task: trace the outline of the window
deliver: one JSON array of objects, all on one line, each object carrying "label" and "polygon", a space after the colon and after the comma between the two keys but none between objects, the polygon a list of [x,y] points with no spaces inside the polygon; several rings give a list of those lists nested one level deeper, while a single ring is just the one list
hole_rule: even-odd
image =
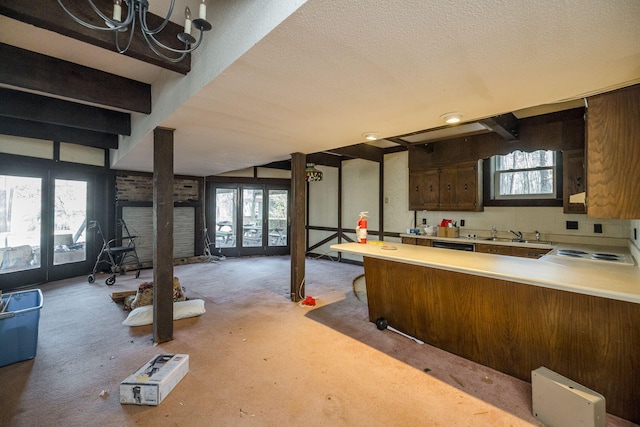
[{"label": "window", "polygon": [[556,199],[557,187],[556,161],[557,157],[555,151],[545,150],[530,152],[515,151],[506,155],[497,155],[492,157],[493,199]]}]

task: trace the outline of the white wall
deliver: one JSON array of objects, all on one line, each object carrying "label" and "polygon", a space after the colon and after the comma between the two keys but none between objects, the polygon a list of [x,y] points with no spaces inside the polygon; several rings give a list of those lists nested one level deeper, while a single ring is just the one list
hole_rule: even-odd
[{"label": "white wall", "polygon": [[[521,231],[527,238],[534,238],[534,231],[539,230],[542,240],[622,246],[634,246],[628,240],[633,238],[633,227],[640,235],[640,221],[613,220],[588,218],[585,214],[564,214],[562,207],[485,207],[483,212],[418,211],[417,216],[419,228],[424,215],[429,225],[436,225],[444,218],[460,221],[465,219],[465,226],[461,228],[461,235],[473,234],[489,236],[491,227],[495,225],[501,236],[509,236],[509,230]],[[343,209],[342,226],[346,229],[354,229],[360,211],[369,210],[369,229],[378,229],[378,206],[379,170],[376,163],[364,160],[350,160],[343,162]],[[405,233],[407,228],[414,228],[414,212],[408,210],[408,151],[384,155],[384,184],[383,195],[384,217],[384,232]],[[315,166],[324,173],[324,181],[309,183],[309,225],[316,226],[337,227],[338,168]],[[337,253],[329,250],[331,244],[338,243],[336,238],[312,252],[336,257]],[[329,236],[331,232],[311,231],[309,244],[314,244]],[[578,221],[579,230],[566,230],[566,221]],[[594,233],[594,224],[602,224],[603,234]],[[400,241],[398,238],[385,237],[384,241]],[[355,232],[346,234],[355,239]],[[370,236],[370,240],[378,240],[377,236]],[[640,240],[636,240],[635,245],[640,247]],[[350,255],[349,259],[362,259]]]}]

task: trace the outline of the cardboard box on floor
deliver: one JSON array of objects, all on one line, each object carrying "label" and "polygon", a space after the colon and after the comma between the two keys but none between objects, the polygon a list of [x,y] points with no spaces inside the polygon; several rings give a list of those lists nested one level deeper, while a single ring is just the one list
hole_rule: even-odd
[{"label": "cardboard box on floor", "polygon": [[189,356],[186,354],[177,354],[173,355],[158,355],[148,362],[137,371],[125,379],[120,386],[120,403],[125,404],[148,405],[155,406],[159,405],[162,401],[173,389],[189,371]]}]

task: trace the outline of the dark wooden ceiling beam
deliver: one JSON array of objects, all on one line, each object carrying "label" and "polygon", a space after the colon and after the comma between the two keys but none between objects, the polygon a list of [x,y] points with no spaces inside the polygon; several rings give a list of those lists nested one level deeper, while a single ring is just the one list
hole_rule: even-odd
[{"label": "dark wooden ceiling beam", "polygon": [[342,161],[349,159],[345,157],[340,155],[334,155],[322,152],[307,154],[306,159],[306,163],[312,163],[316,165],[320,165],[334,167],[339,167]]},{"label": "dark wooden ceiling beam", "polygon": [[29,93],[0,88],[0,117],[27,120],[34,122],[51,124],[65,127],[119,135],[131,135],[131,119],[129,114],[76,103]]},{"label": "dark wooden ceiling beam", "polygon": [[[55,0],[0,0],[0,14],[48,30],[112,51],[116,51],[115,42],[115,35],[110,31],[100,31],[87,28],[72,20]],[[190,54],[181,62],[175,63],[169,62],[156,55],[148,46],[137,27],[130,48],[124,55],[186,75],[190,70]],[[105,26],[104,22],[96,15],[85,0],[64,0],[64,5],[80,19],[97,26]],[[162,32],[156,35],[157,40],[173,48],[184,48],[183,44],[177,39],[177,34],[183,31],[183,27],[170,21]],[[113,0],[93,0],[97,7],[110,17],[113,10]],[[164,19],[152,14],[147,14],[147,20],[150,28],[156,28]],[[121,35],[122,44],[126,43],[127,34]],[[174,14],[180,12],[174,9]],[[126,8],[123,1],[123,10]]]},{"label": "dark wooden ceiling beam", "polygon": [[353,145],[336,149],[328,150],[329,153],[334,153],[353,158],[356,158],[368,160],[376,162],[382,162],[384,153],[382,149],[365,143],[361,143]]},{"label": "dark wooden ceiling beam", "polygon": [[119,109],[147,114],[151,113],[151,86],[147,84],[37,53],[0,43],[0,83],[10,86],[77,100]]},{"label": "dark wooden ceiling beam", "polygon": [[86,146],[109,149],[118,149],[118,135],[70,128],[58,125],[39,123],[26,120],[10,118],[2,118],[0,121],[0,134],[51,141],[66,142]]},{"label": "dark wooden ceiling beam", "polygon": [[409,142],[402,139],[398,137],[386,137],[388,138],[383,138],[388,141],[393,142],[400,145],[404,147],[408,147],[412,145],[413,144]]},{"label": "dark wooden ceiling beam", "polygon": [[512,112],[481,120],[478,122],[483,124],[493,131],[501,136],[506,140],[511,141],[519,140],[519,129],[518,120]]}]

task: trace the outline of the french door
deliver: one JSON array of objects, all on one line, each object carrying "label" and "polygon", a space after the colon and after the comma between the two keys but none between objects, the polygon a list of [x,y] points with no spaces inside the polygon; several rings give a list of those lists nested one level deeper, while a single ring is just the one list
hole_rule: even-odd
[{"label": "french door", "polygon": [[92,236],[87,233],[87,217],[92,214],[92,196],[95,180],[91,175],[83,173],[66,174],[40,169],[29,170],[4,170],[0,177],[0,289],[5,290],[85,274],[91,270],[93,253],[95,253]]},{"label": "french door", "polygon": [[287,186],[263,184],[212,184],[209,188],[209,198],[207,218],[209,236],[215,244],[215,252],[230,256],[269,255],[280,255],[289,253],[289,190]]}]

